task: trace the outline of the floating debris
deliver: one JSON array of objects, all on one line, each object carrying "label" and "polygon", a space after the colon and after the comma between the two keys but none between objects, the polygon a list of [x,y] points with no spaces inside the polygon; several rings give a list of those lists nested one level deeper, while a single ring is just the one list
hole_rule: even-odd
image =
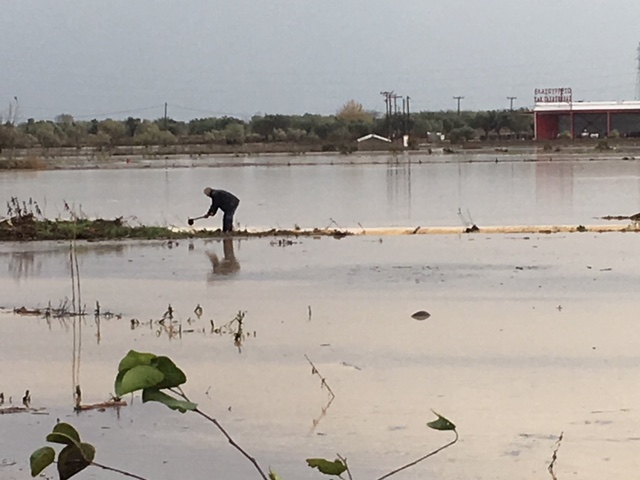
[{"label": "floating debris", "polygon": [[427,319],[432,315],[428,312],[423,310],[420,310],[411,315],[412,318],[416,320],[422,321]]},{"label": "floating debris", "polygon": [[79,404],[74,407],[74,411],[78,412],[92,410],[96,410],[103,411],[109,408],[118,408],[122,407],[127,406],[127,402],[123,400],[113,398],[105,402],[96,403],[87,405]]}]

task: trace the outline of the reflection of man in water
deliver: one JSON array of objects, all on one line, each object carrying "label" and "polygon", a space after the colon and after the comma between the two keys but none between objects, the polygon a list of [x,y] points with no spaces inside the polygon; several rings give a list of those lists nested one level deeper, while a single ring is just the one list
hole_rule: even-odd
[{"label": "reflection of man in water", "polygon": [[212,279],[220,275],[224,276],[236,273],[240,270],[240,265],[235,256],[233,242],[232,238],[226,238],[222,240],[223,246],[223,258],[221,261],[215,253],[206,252],[211,262],[213,269],[213,273],[208,276]]}]

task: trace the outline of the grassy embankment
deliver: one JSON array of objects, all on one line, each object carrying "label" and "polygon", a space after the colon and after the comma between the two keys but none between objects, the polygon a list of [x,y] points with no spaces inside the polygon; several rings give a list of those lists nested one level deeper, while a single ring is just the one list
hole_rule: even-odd
[{"label": "grassy embankment", "polygon": [[[153,226],[129,226],[121,217],[113,220],[97,219],[52,220],[46,219],[39,219],[30,213],[25,215],[16,216],[0,221],[0,241],[33,241],[80,240],[95,241],[129,239],[152,240],[165,240],[199,238],[222,238],[228,235],[218,230],[200,230],[194,229],[177,231],[169,227]],[[253,232],[244,230],[234,231],[232,237],[306,236],[329,236],[340,238],[349,234],[338,230],[319,230],[308,231],[271,229],[267,231]]]}]

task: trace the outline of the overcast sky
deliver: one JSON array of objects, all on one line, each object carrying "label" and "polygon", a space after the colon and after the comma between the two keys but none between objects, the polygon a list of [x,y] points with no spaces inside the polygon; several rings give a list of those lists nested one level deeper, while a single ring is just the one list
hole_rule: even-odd
[{"label": "overcast sky", "polygon": [[246,118],[258,113],[302,114],[307,113],[332,114],[350,98],[360,102],[369,110],[384,111],[383,89],[411,97],[412,110],[445,110],[457,107],[453,96],[463,95],[462,109],[501,109],[510,106],[506,96],[517,96],[513,107],[532,106],[535,87],[573,87],[574,100],[633,100],[635,96],[638,45],[640,41],[640,0],[293,0],[0,0],[0,30],[3,39],[0,51],[0,112],[6,118],[10,102],[18,97],[20,122],[29,117],[50,118],[65,112],[79,119],[137,116],[154,119],[163,115],[163,104],[167,102],[169,116],[184,120],[207,116],[233,115]]}]

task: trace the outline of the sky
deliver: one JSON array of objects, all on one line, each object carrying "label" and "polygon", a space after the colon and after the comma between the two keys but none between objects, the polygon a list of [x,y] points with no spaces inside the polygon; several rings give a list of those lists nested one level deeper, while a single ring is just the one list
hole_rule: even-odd
[{"label": "sky", "polygon": [[136,117],[154,119],[163,116],[166,102],[168,116],[181,120],[228,115],[247,119],[256,114],[333,114],[350,99],[362,103],[366,110],[385,112],[382,90],[410,97],[411,111],[456,109],[455,96],[462,96],[461,109],[475,110],[508,108],[512,95],[514,108],[532,107],[534,88],[572,87],[574,100],[635,100],[640,36],[640,0],[320,0],[0,0],[0,30],[3,39],[0,51],[0,114],[5,118],[18,107],[18,122],[28,118],[51,119],[64,112],[79,120]]}]

